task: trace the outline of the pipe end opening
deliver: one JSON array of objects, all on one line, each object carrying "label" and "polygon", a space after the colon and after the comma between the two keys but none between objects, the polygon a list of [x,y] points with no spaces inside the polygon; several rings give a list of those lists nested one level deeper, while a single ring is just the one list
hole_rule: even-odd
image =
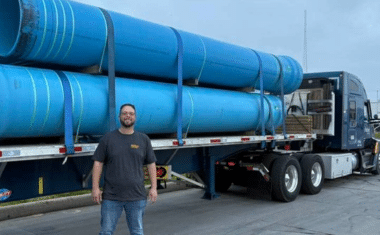
[{"label": "pipe end opening", "polygon": [[21,23],[21,6],[19,1],[0,0],[0,6],[1,4],[0,13],[0,58],[10,56],[15,49],[18,39],[19,32]]}]

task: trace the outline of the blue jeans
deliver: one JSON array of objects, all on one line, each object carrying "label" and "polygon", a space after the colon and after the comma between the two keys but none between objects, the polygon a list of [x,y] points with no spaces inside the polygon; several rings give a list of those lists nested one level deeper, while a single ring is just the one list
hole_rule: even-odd
[{"label": "blue jeans", "polygon": [[145,209],[147,202],[146,200],[125,202],[119,201],[107,200],[103,200],[101,206],[101,230],[99,235],[112,235],[116,228],[117,223],[120,217],[123,210],[124,209],[126,216],[126,218],[129,229],[131,235],[143,235],[143,217]]}]

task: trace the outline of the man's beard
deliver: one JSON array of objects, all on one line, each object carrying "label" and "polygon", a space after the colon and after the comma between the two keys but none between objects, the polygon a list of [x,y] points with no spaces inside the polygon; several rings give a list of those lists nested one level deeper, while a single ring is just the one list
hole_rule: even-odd
[{"label": "man's beard", "polygon": [[126,124],[124,121],[120,120],[121,125],[126,128],[128,128],[132,127],[135,123],[136,122],[131,122],[130,124]]}]

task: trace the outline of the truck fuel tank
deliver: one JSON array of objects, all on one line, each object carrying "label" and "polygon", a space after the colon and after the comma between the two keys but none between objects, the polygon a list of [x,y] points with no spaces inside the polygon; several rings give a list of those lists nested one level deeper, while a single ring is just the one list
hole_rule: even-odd
[{"label": "truck fuel tank", "polygon": [[323,160],[325,168],[325,178],[329,179],[333,179],[341,177],[352,174],[353,170],[358,168],[359,163],[358,165],[359,160],[358,159],[358,155],[355,153],[321,153],[319,154]]}]

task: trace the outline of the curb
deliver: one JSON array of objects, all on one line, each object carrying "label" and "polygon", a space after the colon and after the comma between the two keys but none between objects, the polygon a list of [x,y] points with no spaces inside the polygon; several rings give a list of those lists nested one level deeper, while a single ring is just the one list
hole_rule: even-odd
[{"label": "curb", "polygon": [[22,217],[38,214],[51,212],[86,206],[97,205],[92,201],[91,194],[84,194],[86,195],[72,196],[68,197],[51,199],[43,201],[25,203],[18,205],[13,205],[4,207],[0,207],[0,221]]},{"label": "curb", "polygon": [[[24,203],[18,205],[14,205],[2,207],[0,207],[0,221],[12,219],[39,214],[47,213],[57,211],[71,209],[80,207],[91,206],[96,206],[97,204],[93,202],[91,194],[85,194],[83,195],[66,197],[62,198],[57,198],[40,201]],[[180,190],[191,189],[185,183],[168,183],[167,188],[158,190],[158,194],[161,194]]]}]

